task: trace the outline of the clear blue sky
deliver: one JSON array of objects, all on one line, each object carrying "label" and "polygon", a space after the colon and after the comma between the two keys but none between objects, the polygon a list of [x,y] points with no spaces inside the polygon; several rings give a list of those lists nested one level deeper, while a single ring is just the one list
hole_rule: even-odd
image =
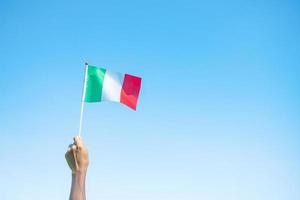
[{"label": "clear blue sky", "polygon": [[78,129],[84,62],[116,71],[141,76],[143,80],[137,112],[115,103],[87,104],[85,112],[83,137],[89,149],[91,162],[87,182],[87,196],[89,200],[185,200],[291,200],[300,199],[300,36],[300,3],[295,0],[238,1],[232,0],[193,1],[189,0],[181,1],[114,1],[0,1],[0,89],[1,93],[0,108],[0,190],[1,200],[63,200],[68,198],[70,183],[70,172],[64,160],[64,153]]}]

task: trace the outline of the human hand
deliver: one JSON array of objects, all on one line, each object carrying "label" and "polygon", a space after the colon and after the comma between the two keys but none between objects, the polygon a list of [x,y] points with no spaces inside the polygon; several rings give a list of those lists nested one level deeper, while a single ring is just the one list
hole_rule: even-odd
[{"label": "human hand", "polygon": [[77,136],[73,138],[74,142],[73,144],[70,144],[68,150],[65,155],[66,160],[73,174],[78,173],[78,172],[81,173],[81,172],[86,173],[88,166],[89,162],[89,158],[87,149],[84,144],[82,139],[78,136]]}]

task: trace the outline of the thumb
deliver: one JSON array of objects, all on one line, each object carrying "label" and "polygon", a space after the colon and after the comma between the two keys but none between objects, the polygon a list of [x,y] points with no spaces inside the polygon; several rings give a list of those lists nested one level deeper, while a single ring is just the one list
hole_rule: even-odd
[{"label": "thumb", "polygon": [[80,136],[76,136],[72,139],[74,140],[74,144],[78,146],[78,147],[82,147],[83,145],[83,141]]}]

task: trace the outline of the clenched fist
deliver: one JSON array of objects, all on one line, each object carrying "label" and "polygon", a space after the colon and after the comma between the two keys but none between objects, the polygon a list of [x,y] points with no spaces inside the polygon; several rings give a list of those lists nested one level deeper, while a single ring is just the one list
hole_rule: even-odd
[{"label": "clenched fist", "polygon": [[77,136],[73,138],[74,142],[74,143],[69,145],[68,151],[66,152],[65,157],[68,164],[73,174],[78,173],[86,173],[89,163],[89,158],[87,149],[84,144],[82,139],[78,136]]}]

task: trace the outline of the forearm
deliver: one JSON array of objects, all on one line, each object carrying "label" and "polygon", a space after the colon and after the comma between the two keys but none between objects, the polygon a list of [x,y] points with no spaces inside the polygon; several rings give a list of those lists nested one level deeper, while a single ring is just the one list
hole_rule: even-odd
[{"label": "forearm", "polygon": [[72,173],[72,183],[70,195],[69,200],[86,200],[85,190],[85,186],[86,172],[74,172],[76,173]]}]

